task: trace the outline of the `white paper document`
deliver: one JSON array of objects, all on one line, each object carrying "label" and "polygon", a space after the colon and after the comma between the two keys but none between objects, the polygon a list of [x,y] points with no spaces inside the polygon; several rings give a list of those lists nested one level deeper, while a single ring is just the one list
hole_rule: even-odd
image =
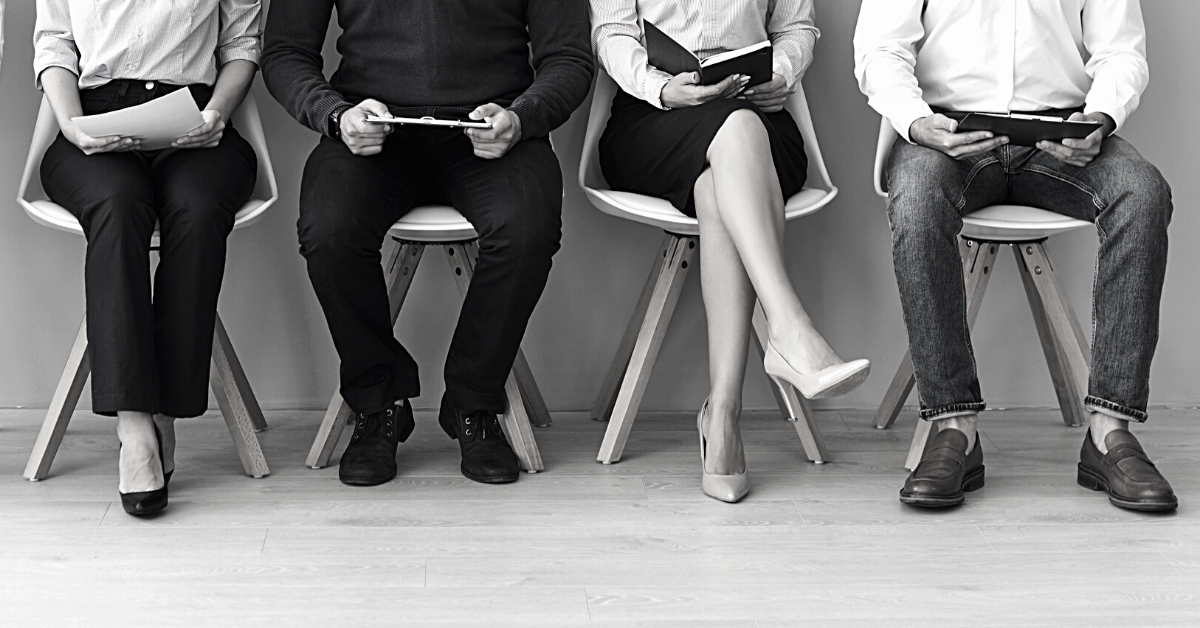
[{"label": "white paper document", "polygon": [[172,142],[203,124],[204,120],[189,90],[182,88],[172,93],[140,105],[102,114],[72,118],[82,132],[93,137],[117,136],[141,139],[139,150],[157,150],[170,147]]}]

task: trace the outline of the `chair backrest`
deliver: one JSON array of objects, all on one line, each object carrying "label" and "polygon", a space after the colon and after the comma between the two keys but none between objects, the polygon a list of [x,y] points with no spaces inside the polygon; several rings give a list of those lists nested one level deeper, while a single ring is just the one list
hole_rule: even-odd
[{"label": "chair backrest", "polygon": [[[76,233],[82,233],[82,229],[76,219],[66,210],[49,200],[41,184],[40,170],[43,157],[46,151],[56,138],[60,129],[48,99],[43,97],[24,171],[18,190],[18,202],[35,221],[46,226]],[[258,157],[258,173],[256,185],[250,200],[237,214],[234,227],[246,226],[260,218],[265,211],[278,200],[278,187],[268,149],[255,97],[251,92],[233,116],[233,125],[252,147]]]},{"label": "chair backrest", "polygon": [[886,118],[882,118],[877,148],[874,172],[874,186],[878,195],[884,198],[888,197],[886,174],[886,167],[895,141],[899,138],[899,134]]},{"label": "chair backrest", "polygon": [[[599,69],[597,76],[580,165],[579,182],[582,187],[593,190],[606,190],[610,188],[605,180],[599,164],[599,142],[611,114],[611,103],[619,88],[615,82],[604,70]],[[834,194],[837,190],[830,177],[818,142],[806,96],[802,86],[798,86],[796,92],[790,95],[784,106],[794,118],[801,133],[810,164],[810,172],[814,170],[818,180],[809,182],[806,186],[818,188]]]}]

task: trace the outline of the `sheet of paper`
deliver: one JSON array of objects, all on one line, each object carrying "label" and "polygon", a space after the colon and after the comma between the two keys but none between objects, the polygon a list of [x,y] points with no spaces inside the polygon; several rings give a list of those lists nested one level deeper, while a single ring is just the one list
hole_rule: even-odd
[{"label": "sheet of paper", "polygon": [[140,150],[155,150],[168,148],[174,140],[203,124],[204,120],[189,90],[185,88],[143,104],[103,114],[77,117],[72,119],[83,132],[93,137],[118,136],[142,139]]}]

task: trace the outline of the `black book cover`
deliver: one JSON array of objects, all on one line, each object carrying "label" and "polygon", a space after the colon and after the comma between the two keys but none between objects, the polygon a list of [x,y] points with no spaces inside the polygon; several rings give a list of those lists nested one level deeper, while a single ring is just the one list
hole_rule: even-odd
[{"label": "black book cover", "polygon": [[[696,72],[700,74],[702,85],[713,85],[734,74],[742,74],[750,77],[747,87],[769,82],[773,76],[773,65],[772,48],[767,41],[747,53],[733,56],[715,63],[708,60],[703,61],[648,20],[643,20],[647,51],[650,64],[663,71],[673,75],[689,72]],[[720,58],[733,53],[726,53],[709,59]]]}]

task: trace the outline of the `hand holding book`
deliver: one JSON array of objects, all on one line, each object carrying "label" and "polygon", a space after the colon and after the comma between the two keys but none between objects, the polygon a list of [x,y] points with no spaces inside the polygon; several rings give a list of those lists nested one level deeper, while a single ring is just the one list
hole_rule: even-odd
[{"label": "hand holding book", "polygon": [[697,72],[685,72],[676,75],[663,87],[660,97],[663,106],[672,109],[700,105],[712,100],[723,98],[729,98],[735,96],[745,88],[748,78],[740,75],[731,75],[715,85],[704,85],[700,83],[701,78]]}]

